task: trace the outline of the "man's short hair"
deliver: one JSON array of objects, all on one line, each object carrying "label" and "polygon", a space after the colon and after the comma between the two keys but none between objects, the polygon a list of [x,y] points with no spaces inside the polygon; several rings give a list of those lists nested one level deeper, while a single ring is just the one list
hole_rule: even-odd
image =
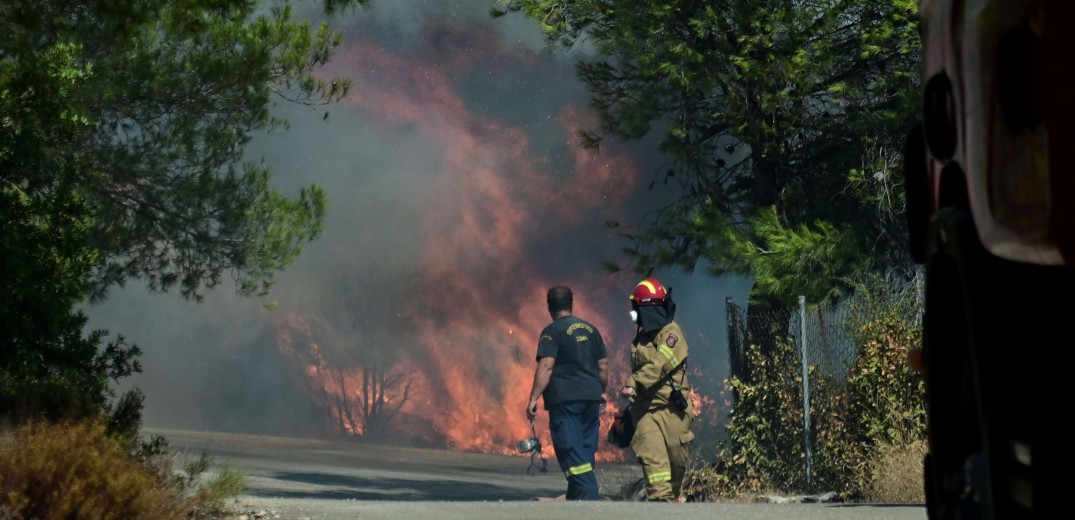
[{"label": "man's short hair", "polygon": [[554,314],[563,310],[571,311],[573,306],[573,295],[570,288],[561,285],[550,288],[547,294],[547,303],[549,312]]}]

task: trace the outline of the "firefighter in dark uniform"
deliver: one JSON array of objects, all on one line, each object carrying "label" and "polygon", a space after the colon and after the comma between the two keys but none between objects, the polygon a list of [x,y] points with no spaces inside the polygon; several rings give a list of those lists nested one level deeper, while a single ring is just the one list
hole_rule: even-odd
[{"label": "firefighter in dark uniform", "polygon": [[632,372],[620,393],[629,400],[629,411],[635,426],[631,447],[643,469],[647,501],[682,501],[682,486],[690,455],[690,446],[694,436],[691,430],[694,414],[686,368],[688,345],[680,326],[674,321],[675,305],[665,287],[655,278],[646,278],[637,285],[629,298],[632,303],[631,317],[637,324],[637,334],[630,348]]},{"label": "firefighter in dark uniform", "polygon": [[568,482],[566,500],[600,500],[599,488],[594,468],[600,432],[600,411],[607,383],[607,351],[601,335],[594,325],[572,314],[573,298],[571,290],[563,285],[550,288],[547,294],[547,307],[553,322],[545,327],[538,338],[537,364],[526,413],[530,421],[537,415],[539,396],[548,412],[551,438],[558,462]]}]

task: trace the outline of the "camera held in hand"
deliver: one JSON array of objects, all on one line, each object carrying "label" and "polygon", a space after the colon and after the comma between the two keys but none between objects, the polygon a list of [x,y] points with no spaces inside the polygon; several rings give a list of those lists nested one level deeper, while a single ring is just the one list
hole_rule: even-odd
[{"label": "camera held in hand", "polygon": [[541,443],[539,439],[535,437],[522,440],[517,443],[517,449],[520,453],[541,452]]}]

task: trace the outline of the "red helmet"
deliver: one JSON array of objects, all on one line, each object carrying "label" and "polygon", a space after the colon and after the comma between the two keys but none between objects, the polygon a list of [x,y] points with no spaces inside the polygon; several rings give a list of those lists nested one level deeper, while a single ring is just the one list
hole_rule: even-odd
[{"label": "red helmet", "polygon": [[640,306],[647,306],[662,305],[665,301],[667,294],[665,287],[659,281],[654,278],[646,278],[637,284],[633,292],[628,298]]}]

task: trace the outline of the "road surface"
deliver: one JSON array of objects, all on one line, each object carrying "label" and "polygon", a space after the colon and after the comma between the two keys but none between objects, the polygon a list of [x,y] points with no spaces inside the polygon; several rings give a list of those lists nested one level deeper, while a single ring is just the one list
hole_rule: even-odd
[{"label": "road surface", "polygon": [[530,467],[529,457],[447,452],[449,451],[372,445],[364,443],[174,430],[145,429],[144,434],[164,436],[175,453],[193,458],[204,452],[212,456],[215,470],[230,468],[245,474],[247,487],[237,499],[235,508],[250,520],[261,518],[268,520],[402,519],[415,520],[507,520],[569,518],[612,518],[618,520],[649,520],[670,515],[673,507],[676,520],[926,520],[926,511],[923,505],[789,503],[704,503],[664,504],[635,502],[625,498],[632,484],[642,475],[635,464],[598,464],[598,477],[606,500],[599,502],[565,502],[560,500],[566,485],[550,451],[546,474]]}]

